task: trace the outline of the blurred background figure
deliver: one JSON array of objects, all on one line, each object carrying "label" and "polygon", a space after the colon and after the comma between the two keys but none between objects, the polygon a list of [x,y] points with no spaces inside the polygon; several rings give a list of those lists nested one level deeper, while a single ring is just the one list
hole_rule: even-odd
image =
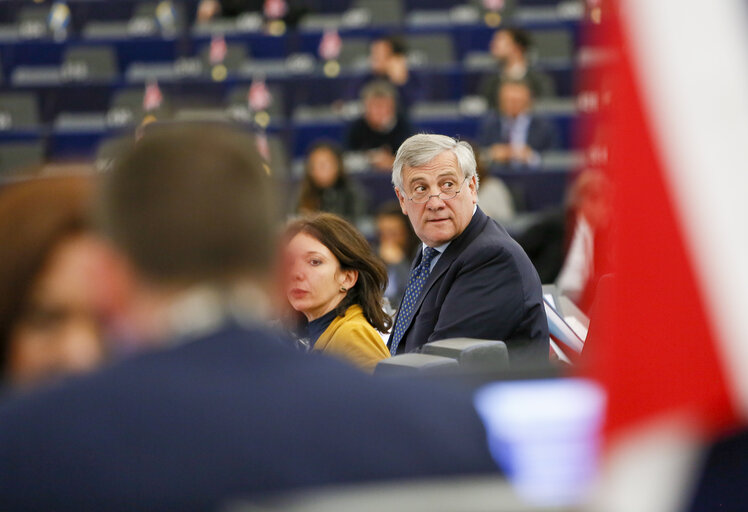
[{"label": "blurred background figure", "polygon": [[485,78],[480,87],[481,93],[485,98],[490,108],[497,108],[497,94],[502,82],[506,80],[522,80],[526,82],[534,97],[555,96],[555,86],[550,76],[532,67],[527,54],[532,44],[531,38],[527,32],[518,28],[505,28],[495,32],[490,43],[490,52],[497,62],[497,68],[496,72]]},{"label": "blurred background figure", "polygon": [[99,241],[89,232],[89,206],[93,185],[89,178],[81,176],[65,176],[33,179],[8,185],[0,193],[0,335],[0,370],[6,384],[15,387],[31,387],[67,374],[89,370],[101,363],[105,356],[105,347],[102,343],[96,273],[102,248]]},{"label": "blurred background figure", "polygon": [[383,295],[387,282],[386,268],[373,252],[367,241],[351,224],[333,214],[320,214],[310,218],[294,221],[286,230],[287,244],[285,248],[286,278],[285,290],[287,299],[293,309],[303,314],[306,320],[302,336],[305,345],[313,350],[340,357],[367,371],[372,371],[377,362],[390,356],[381,334],[389,330],[392,321],[383,310]]},{"label": "blurred background figure", "polygon": [[411,262],[420,243],[406,217],[403,213],[397,201],[390,201],[381,205],[377,212],[375,220],[377,241],[377,252],[380,258],[384,261],[387,268],[388,282],[384,294],[392,309],[398,308],[406,289],[410,270]]},{"label": "blurred background figure", "polygon": [[611,217],[611,193],[609,181],[599,170],[587,169],[581,173],[574,184],[570,194],[570,202],[573,213],[573,232],[570,245],[557,281],[559,291],[573,300],[585,311],[589,310],[596,288],[596,281],[600,276],[596,274],[599,268],[610,268],[603,260],[608,258],[607,252],[601,249],[607,246],[606,239]]},{"label": "blurred background figure", "polygon": [[327,212],[336,214],[355,224],[359,224],[365,216],[367,209],[367,202],[365,194],[346,173],[341,149],[337,144],[330,142],[317,142],[309,151],[306,158],[304,176],[300,185],[300,191],[296,211],[301,214],[309,214],[319,212]]},{"label": "blurred background figure", "polygon": [[370,164],[376,169],[383,171],[390,171],[394,160],[394,156],[401,143],[411,135],[412,130],[405,116],[398,112],[397,103],[398,99],[397,92],[392,85],[385,81],[376,81],[367,85],[362,91],[361,95],[363,103],[363,115],[352,123],[349,129],[347,139],[347,149],[353,151],[368,151]]},{"label": "blurred background figure", "polygon": [[557,146],[558,138],[555,128],[549,121],[534,116],[532,112],[532,93],[527,82],[520,80],[507,80],[502,82],[498,92],[498,111],[489,113],[479,129],[478,137],[480,146],[490,148],[488,154],[492,162],[514,166],[525,166],[536,167],[540,165],[541,159],[540,154]]},{"label": "blurred background figure", "polygon": [[511,192],[504,182],[499,178],[490,174],[483,162],[482,153],[476,145],[471,142],[470,144],[476,157],[477,172],[479,180],[478,198],[479,204],[484,213],[495,220],[503,224],[510,222],[515,217],[515,211],[514,202]]},{"label": "blurred background figure", "polygon": [[428,85],[416,75],[411,73],[407,55],[408,48],[403,36],[391,35],[374,39],[370,45],[369,61],[370,65],[370,73],[359,79],[352,81],[348,96],[352,99],[359,95],[363,86],[375,80],[384,80],[397,89],[399,100],[399,109],[405,113],[415,102],[428,98]]},{"label": "blurred background figure", "polygon": [[290,27],[296,26],[300,20],[309,10],[303,0],[200,0],[197,6],[196,15],[196,21],[203,23],[218,17],[231,18],[246,13],[256,12],[263,13],[267,19],[281,19]]}]

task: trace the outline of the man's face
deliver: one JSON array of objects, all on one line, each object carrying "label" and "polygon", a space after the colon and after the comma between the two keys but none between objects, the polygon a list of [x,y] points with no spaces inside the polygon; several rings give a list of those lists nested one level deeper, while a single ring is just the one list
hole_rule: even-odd
[{"label": "man's face", "polygon": [[501,30],[494,33],[490,43],[490,51],[494,58],[500,61],[507,59],[510,54],[516,51],[516,45],[511,35],[505,31]]},{"label": "man's face", "polygon": [[499,95],[499,105],[501,113],[506,116],[513,118],[528,111],[530,107],[531,97],[528,87],[523,84],[507,83],[500,88]]},{"label": "man's face", "polygon": [[[403,168],[403,191],[396,191],[403,213],[408,216],[419,239],[429,246],[435,247],[450,241],[462,233],[469,223],[472,217],[474,206],[477,202],[476,182],[474,177],[464,183],[465,178],[463,173],[459,168],[456,157],[452,151],[447,150],[422,166]],[[459,193],[452,199],[444,200],[436,196],[430,197],[426,203],[420,204],[415,203],[407,198],[412,196],[417,187],[425,187],[429,194],[436,195],[450,183],[459,189]]]},{"label": "man's face", "polygon": [[396,113],[396,109],[394,99],[388,96],[371,96],[364,101],[364,116],[367,123],[373,130],[383,132],[393,123]]},{"label": "man's face", "polygon": [[390,57],[392,56],[392,49],[390,45],[387,41],[380,40],[372,43],[370,47],[370,64],[373,74],[382,75],[386,74],[387,69]]}]

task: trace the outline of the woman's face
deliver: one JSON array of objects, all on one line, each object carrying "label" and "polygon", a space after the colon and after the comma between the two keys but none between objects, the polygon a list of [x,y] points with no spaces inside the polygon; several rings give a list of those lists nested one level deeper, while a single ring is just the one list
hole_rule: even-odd
[{"label": "woman's face", "polygon": [[322,188],[328,188],[334,185],[338,178],[339,174],[338,163],[337,158],[334,152],[328,148],[320,147],[312,152],[309,157],[309,168],[310,178],[317,187]]},{"label": "woman's face", "polygon": [[98,312],[98,299],[95,287],[97,281],[91,277],[96,274],[98,246],[96,241],[84,235],[77,235],[64,240],[53,250],[45,266],[31,287],[28,302],[23,313],[10,333],[7,374],[12,384],[22,386],[31,385],[64,374],[85,371],[100,363],[104,355]]},{"label": "woman's face", "polygon": [[285,287],[286,297],[293,308],[306,316],[309,321],[313,320],[322,316],[335,308],[345,296],[346,292],[341,291],[341,287],[351,288],[355,282],[355,271],[342,271],[339,262],[329,249],[315,238],[305,232],[300,232],[292,238],[285,250],[285,258],[287,271]]}]

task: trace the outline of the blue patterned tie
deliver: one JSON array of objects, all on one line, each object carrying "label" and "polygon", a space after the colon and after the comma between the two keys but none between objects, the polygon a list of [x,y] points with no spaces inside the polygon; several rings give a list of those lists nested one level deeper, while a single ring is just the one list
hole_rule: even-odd
[{"label": "blue patterned tie", "polygon": [[422,290],[423,286],[429,275],[431,262],[435,256],[440,253],[435,249],[427,246],[423,251],[422,259],[419,265],[411,272],[405,294],[401,303],[399,312],[394,330],[390,351],[392,355],[396,354],[398,346],[406,329],[409,324]]}]

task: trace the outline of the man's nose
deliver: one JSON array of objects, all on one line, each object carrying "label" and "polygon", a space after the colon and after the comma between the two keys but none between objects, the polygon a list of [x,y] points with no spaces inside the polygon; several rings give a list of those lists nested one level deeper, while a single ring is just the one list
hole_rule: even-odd
[{"label": "man's nose", "polygon": [[440,209],[445,206],[444,200],[440,196],[440,192],[430,195],[426,203],[427,208],[434,210]]}]

